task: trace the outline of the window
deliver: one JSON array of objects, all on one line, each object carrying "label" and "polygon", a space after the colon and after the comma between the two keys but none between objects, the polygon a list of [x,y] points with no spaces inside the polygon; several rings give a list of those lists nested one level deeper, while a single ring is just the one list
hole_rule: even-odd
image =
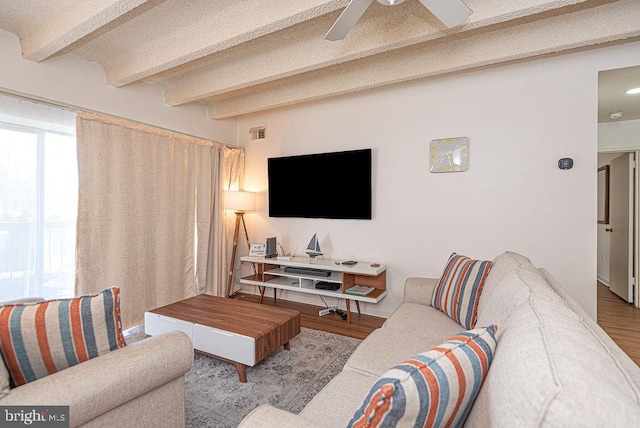
[{"label": "window", "polygon": [[38,296],[46,298],[73,296],[75,264],[75,227],[77,208],[77,172],[75,126],[75,113],[60,108],[23,99],[0,95],[0,301],[29,296]]}]

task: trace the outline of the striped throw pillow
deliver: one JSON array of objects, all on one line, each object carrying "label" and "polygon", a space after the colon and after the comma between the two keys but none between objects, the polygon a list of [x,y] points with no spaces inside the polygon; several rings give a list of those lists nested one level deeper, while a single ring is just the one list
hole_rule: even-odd
[{"label": "striped throw pillow", "polygon": [[0,306],[0,350],[12,380],[13,386],[20,386],[111,351],[125,346],[121,328],[119,302],[119,289],[114,287],[92,295],[25,304],[12,304]]},{"label": "striped throw pillow", "polygon": [[432,306],[443,312],[466,329],[471,329],[475,327],[478,304],[484,283],[491,267],[491,261],[472,260],[467,257],[453,253],[447,263],[442,276],[434,290],[432,298]]},{"label": "striped throw pillow", "polygon": [[470,411],[489,369],[497,343],[495,337],[497,325],[463,332],[450,338],[442,344],[424,353],[419,354],[390,369],[374,384],[361,406],[355,413],[349,424],[349,428],[363,428],[408,426],[419,427],[462,426]]}]

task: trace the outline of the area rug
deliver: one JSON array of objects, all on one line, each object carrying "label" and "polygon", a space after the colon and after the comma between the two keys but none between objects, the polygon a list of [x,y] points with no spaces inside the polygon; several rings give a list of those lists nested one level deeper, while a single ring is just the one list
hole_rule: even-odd
[{"label": "area rug", "polygon": [[[193,368],[186,374],[186,426],[191,427],[236,427],[244,417],[259,405],[267,403],[296,414],[334,377],[341,371],[346,361],[358,345],[360,340],[334,334],[303,328],[300,334],[290,341],[290,351],[281,348],[255,366],[247,369],[247,383],[240,383],[235,366],[195,353]],[[126,337],[127,344],[146,337],[142,331]]]}]

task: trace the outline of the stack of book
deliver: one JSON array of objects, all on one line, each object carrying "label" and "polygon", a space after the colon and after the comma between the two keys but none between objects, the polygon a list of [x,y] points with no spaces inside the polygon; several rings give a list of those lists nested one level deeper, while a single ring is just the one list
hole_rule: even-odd
[{"label": "stack of book", "polygon": [[350,294],[364,296],[374,290],[374,287],[369,287],[357,285],[356,285],[346,290],[345,289],[345,293]]}]

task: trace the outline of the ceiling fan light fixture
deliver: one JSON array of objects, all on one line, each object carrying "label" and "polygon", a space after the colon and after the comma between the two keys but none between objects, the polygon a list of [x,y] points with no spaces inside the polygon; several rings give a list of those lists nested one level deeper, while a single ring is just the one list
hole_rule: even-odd
[{"label": "ceiling fan light fixture", "polygon": [[376,0],[380,3],[384,5],[390,6],[397,5],[404,2],[406,0]]},{"label": "ceiling fan light fixture", "polygon": [[[419,0],[421,4],[425,7],[439,20],[448,28],[452,28],[461,24],[472,14],[472,10],[465,4],[463,0]],[[363,15],[374,0],[351,0],[325,36],[326,40],[333,41],[342,40]],[[389,6],[397,5],[405,1],[403,0],[376,0],[381,4]]]},{"label": "ceiling fan light fixture", "polygon": [[626,91],[626,94],[632,95],[636,94],[640,94],[640,87],[635,87],[637,88],[633,88]]}]

